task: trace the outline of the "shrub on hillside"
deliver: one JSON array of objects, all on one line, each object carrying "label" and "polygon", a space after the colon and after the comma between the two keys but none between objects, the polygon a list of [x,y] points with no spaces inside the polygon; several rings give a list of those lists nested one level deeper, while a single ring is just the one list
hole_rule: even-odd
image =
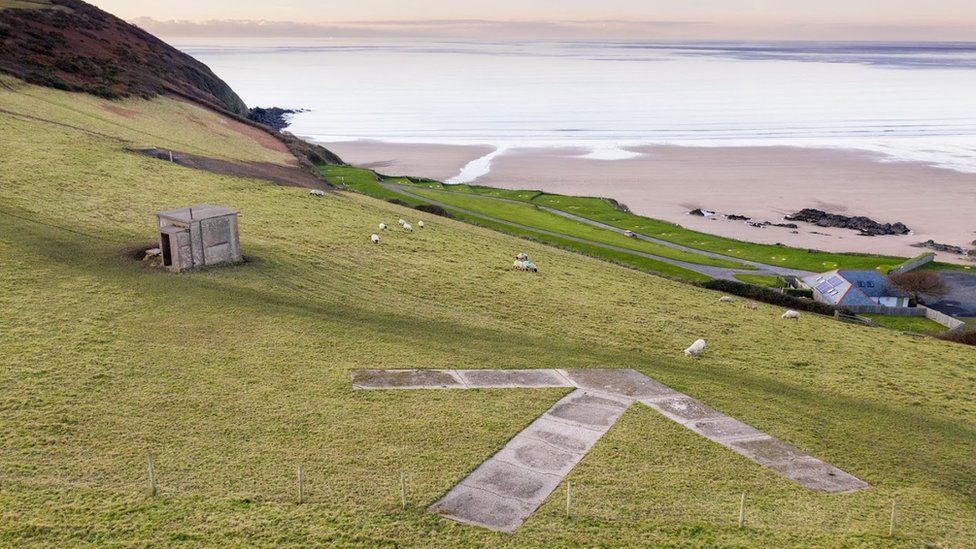
[{"label": "shrub on hillside", "polygon": [[936,336],[944,340],[967,345],[976,346],[976,330],[974,330],[956,333],[943,333]]},{"label": "shrub on hillside", "polygon": [[443,217],[454,218],[447,210],[440,206],[436,205],[428,204],[415,206],[415,209],[424,212]]},{"label": "shrub on hillside", "polygon": [[703,287],[713,290],[787,308],[819,314],[833,316],[838,309],[830,305],[807,299],[792,296],[764,287],[727,280],[713,280],[699,284]]}]

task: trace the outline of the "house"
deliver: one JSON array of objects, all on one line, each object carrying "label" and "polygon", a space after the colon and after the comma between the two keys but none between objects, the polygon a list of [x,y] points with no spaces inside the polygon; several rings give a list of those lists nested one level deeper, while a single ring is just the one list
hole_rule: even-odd
[{"label": "house", "polygon": [[837,270],[802,278],[804,284],[812,289],[815,300],[827,304],[848,307],[877,307],[906,308],[910,306],[910,296],[892,283],[886,276],[875,270]]},{"label": "house", "polygon": [[203,204],[156,213],[161,253],[164,267],[175,272],[207,266],[236,263],[242,260],[238,235],[238,212],[224,207]]}]

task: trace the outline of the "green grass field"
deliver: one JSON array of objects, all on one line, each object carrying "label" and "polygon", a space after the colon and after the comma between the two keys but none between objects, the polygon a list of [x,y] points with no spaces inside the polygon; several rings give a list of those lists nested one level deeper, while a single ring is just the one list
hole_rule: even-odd
[{"label": "green grass field", "polygon": [[786,281],[781,277],[777,276],[759,275],[739,274],[734,277],[742,282],[759,286],[774,288],[782,288],[786,286]]},{"label": "green grass field", "polygon": [[861,254],[841,254],[825,252],[814,252],[786,247],[751,243],[720,237],[686,229],[677,225],[632,214],[615,207],[607,200],[600,198],[566,196],[534,191],[513,191],[470,185],[449,186],[436,183],[426,183],[427,187],[462,193],[496,197],[523,201],[564,211],[617,227],[689,247],[762,263],[817,272],[839,268],[858,269],[871,269],[901,264],[905,259]]},{"label": "green grass field", "polygon": [[884,327],[900,331],[933,335],[946,332],[946,327],[925,317],[902,317],[873,314],[862,314],[861,316],[868,318],[877,324]]},{"label": "green grass field", "polygon": [[[376,247],[368,241],[378,222],[417,218],[418,212],[351,192],[311,198],[306,191],[195,171],[127,152],[128,141],[0,112],[0,519],[0,546],[142,545],[633,546],[968,546],[976,536],[976,377],[971,348],[805,315],[800,322],[780,321],[781,309],[762,305],[755,311],[717,302],[718,294],[454,220],[426,217],[428,228],[411,235],[390,231]],[[575,494],[573,518],[563,515],[562,488],[514,535],[496,534],[433,517],[424,509],[552,404],[563,391],[351,392],[348,370],[366,368],[635,368],[870,482],[871,490],[830,496],[805,490],[643,408],[632,408],[571,474]],[[177,276],[152,270],[130,256],[155,242],[152,211],[203,202],[241,209],[241,238],[247,264]],[[512,255],[527,250],[543,271],[537,275],[511,271]],[[81,97],[67,118],[94,116],[105,105]],[[160,497],[148,497],[146,452],[154,454]],[[699,336],[709,340],[708,353],[694,361],[680,351]],[[307,504],[296,505],[295,468],[305,466]],[[740,493],[749,493],[745,529],[735,528]],[[409,506],[399,509],[398,474],[407,471]],[[892,499],[900,506],[896,538],[886,537]],[[152,131],[149,121],[133,120],[126,136]],[[165,101],[151,104],[160,115],[183,108]]]},{"label": "green grass field", "polygon": [[[447,208],[450,214],[469,223],[504,233],[598,258],[625,266],[683,281],[694,282],[708,281],[710,277],[678,266],[620,251],[559,237],[533,230],[500,223],[482,216],[471,215],[451,208]],[[369,170],[345,166],[323,166],[321,170],[328,180],[341,188],[347,188],[388,201],[395,200],[413,207],[429,203],[421,199],[417,199],[412,196],[392,191],[381,185],[377,175]],[[404,178],[385,178],[385,182],[407,185],[411,182]],[[425,213],[423,217],[431,217]]]}]

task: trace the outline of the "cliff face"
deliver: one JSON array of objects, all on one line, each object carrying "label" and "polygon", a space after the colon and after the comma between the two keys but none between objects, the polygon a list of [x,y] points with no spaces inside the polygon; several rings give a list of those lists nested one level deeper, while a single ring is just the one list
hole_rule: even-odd
[{"label": "cliff face", "polygon": [[247,116],[247,106],[233,90],[204,64],[170,46],[147,32],[80,0],[52,0],[22,1],[0,0],[0,70],[32,83],[66,90],[85,92],[108,98],[135,96],[150,98],[160,94],[177,95],[215,109],[241,116]]}]

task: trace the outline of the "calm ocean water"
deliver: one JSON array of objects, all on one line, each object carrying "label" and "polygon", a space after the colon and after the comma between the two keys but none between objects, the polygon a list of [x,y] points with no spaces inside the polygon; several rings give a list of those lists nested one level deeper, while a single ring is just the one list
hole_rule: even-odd
[{"label": "calm ocean water", "polygon": [[976,173],[976,44],[840,43],[721,43],[687,44],[560,42],[534,43],[400,42],[260,39],[207,42],[196,39],[176,44],[209,65],[252,105],[311,109],[294,117],[292,132],[322,140],[372,139],[390,141],[442,143],[485,143],[501,146],[587,146],[594,157],[611,159],[628,156],[620,147],[644,143],[688,145],[790,145],[863,149],[883,153],[893,160],[914,160]]}]

